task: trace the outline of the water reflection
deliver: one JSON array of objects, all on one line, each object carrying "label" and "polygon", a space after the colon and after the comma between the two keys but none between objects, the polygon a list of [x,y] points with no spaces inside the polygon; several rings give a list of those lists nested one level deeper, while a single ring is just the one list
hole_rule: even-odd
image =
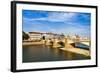
[{"label": "water reflection", "polygon": [[64,51],[57,48],[52,48],[52,46],[47,46],[43,45],[37,46],[39,45],[31,45],[33,46],[29,45],[31,46],[23,46],[23,62],[36,62],[49,61],[57,61],[70,60],[79,60],[88,59],[88,58],[82,55],[77,54],[69,52]]}]

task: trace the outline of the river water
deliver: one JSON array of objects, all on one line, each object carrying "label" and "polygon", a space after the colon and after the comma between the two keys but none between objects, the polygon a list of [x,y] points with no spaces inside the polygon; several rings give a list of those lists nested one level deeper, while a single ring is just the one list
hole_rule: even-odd
[{"label": "river water", "polygon": [[53,61],[57,61],[72,60],[82,60],[89,59],[91,58],[82,55],[69,52],[61,50],[57,48],[53,48],[49,46],[39,45],[30,45],[28,46],[23,46],[23,53],[22,57],[23,55],[23,60],[21,60],[25,63],[32,62],[42,62]]}]

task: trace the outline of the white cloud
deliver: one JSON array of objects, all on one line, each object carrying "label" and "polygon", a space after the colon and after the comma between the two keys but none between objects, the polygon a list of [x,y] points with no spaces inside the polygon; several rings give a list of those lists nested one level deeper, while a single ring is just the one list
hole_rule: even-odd
[{"label": "white cloud", "polygon": [[54,13],[50,13],[48,17],[46,19],[49,21],[55,21],[62,22],[70,20],[74,15],[75,17],[75,13],[61,13],[57,12],[59,13],[52,12]]},{"label": "white cloud", "polygon": [[52,13],[48,13],[48,16],[47,17],[35,18],[25,18],[24,16],[24,20],[31,21],[37,20],[41,20],[45,21],[46,19],[46,21],[57,22],[62,22],[70,20],[77,14],[73,13],[69,13],[65,12],[67,13],[63,12],[65,13],[57,12],[58,13],[53,12]]}]

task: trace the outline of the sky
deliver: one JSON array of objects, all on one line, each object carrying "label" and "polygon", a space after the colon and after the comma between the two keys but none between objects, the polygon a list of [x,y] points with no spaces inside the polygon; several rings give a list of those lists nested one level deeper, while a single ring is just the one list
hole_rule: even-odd
[{"label": "sky", "polygon": [[31,10],[23,10],[22,13],[23,29],[23,31],[28,32],[36,31],[37,32],[51,32],[59,34],[63,33],[65,35],[74,35],[76,34],[82,36],[90,36],[90,33],[91,29],[90,31],[91,19],[91,14],[89,13],[83,13],[73,12],[69,12],[53,11],[47,11]]}]

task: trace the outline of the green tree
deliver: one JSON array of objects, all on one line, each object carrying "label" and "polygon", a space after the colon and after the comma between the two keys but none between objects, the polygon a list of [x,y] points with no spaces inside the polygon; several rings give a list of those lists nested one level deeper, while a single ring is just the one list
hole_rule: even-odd
[{"label": "green tree", "polygon": [[29,35],[23,31],[22,30],[23,36],[23,40],[25,40],[29,39]]}]

